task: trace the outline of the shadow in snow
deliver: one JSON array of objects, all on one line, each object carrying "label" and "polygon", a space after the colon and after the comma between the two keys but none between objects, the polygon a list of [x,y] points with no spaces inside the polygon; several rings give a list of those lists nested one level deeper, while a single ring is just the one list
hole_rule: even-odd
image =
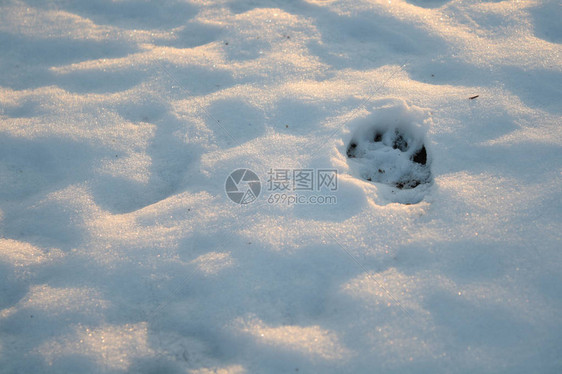
[{"label": "shadow in snow", "polygon": [[[197,14],[197,8],[193,5],[185,1],[177,0],[173,0],[164,2],[156,0],[146,0],[142,1],[130,0],[122,0],[118,1],[108,0],[90,0],[86,2],[58,2],[56,10],[69,12],[90,19],[95,23],[129,29],[170,29],[181,25],[193,17]],[[27,4],[45,9],[52,9],[52,3],[38,0],[26,0]]]}]

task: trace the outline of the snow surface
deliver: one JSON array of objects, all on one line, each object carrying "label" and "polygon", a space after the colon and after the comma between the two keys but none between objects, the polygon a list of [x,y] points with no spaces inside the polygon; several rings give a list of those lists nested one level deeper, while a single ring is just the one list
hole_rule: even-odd
[{"label": "snow surface", "polygon": [[[527,373],[562,373],[561,117],[562,105],[562,11],[560,1],[390,0],[216,0],[106,0],[72,1],[8,0],[0,2],[0,374],[9,373]],[[253,204],[237,205],[224,192],[225,178],[237,168],[250,168],[265,181],[269,169],[336,168],[338,172],[337,204],[270,204],[264,191]],[[346,152],[352,139],[378,127],[405,129],[411,142],[427,147],[428,182],[413,188],[395,188],[392,177],[366,181],[365,160],[348,159]],[[413,164],[396,149],[387,147],[385,165],[409,173]]]}]

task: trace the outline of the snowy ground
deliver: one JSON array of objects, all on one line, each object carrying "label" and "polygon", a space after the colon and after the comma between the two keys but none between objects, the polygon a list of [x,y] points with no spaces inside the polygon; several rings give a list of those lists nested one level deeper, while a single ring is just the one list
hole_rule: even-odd
[{"label": "snowy ground", "polygon": [[[559,1],[391,0],[294,0],[290,1],[220,0],[107,0],[73,1],[7,0],[0,2],[0,373],[485,373],[558,373],[562,371],[562,269],[561,233],[562,129],[562,9]],[[268,202],[268,170],[337,169],[336,204],[292,204]],[[225,193],[225,179],[237,168],[251,168],[261,179],[261,195],[250,204],[234,204]]]}]

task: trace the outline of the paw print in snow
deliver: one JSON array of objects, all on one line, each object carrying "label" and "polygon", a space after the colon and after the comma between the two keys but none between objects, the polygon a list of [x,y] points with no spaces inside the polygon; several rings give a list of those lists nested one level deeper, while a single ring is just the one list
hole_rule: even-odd
[{"label": "paw print in snow", "polygon": [[346,147],[346,154],[352,167],[360,177],[368,181],[385,184],[399,190],[410,190],[429,183],[432,179],[430,167],[431,160],[426,149],[421,129],[413,124],[418,120],[410,112],[405,103],[399,106],[381,111],[380,115],[375,114],[369,118],[363,120],[363,124],[356,129]]}]

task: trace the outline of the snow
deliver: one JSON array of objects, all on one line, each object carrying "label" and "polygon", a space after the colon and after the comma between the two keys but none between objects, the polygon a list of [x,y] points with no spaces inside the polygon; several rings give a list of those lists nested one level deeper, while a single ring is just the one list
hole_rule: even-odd
[{"label": "snow", "polygon": [[[51,1],[9,0],[0,3],[0,373],[386,373],[455,372],[556,373],[562,371],[562,316],[561,187],[562,7],[558,1],[394,0],[261,0],[136,0]],[[331,201],[297,203],[267,189],[272,170],[337,170],[337,189],[324,188],[313,193]],[[261,179],[261,195],[247,204],[234,204],[225,193],[225,182],[233,170],[250,168]],[[426,148],[426,163],[415,154]]]}]

